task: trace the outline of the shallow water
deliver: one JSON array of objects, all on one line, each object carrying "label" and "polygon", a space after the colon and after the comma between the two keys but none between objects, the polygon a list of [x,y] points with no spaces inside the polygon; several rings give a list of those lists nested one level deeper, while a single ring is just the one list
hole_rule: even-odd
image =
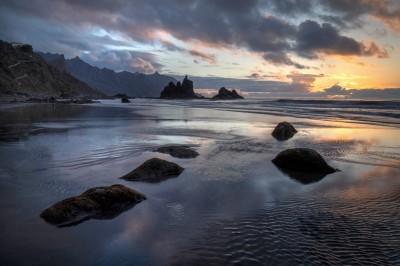
[{"label": "shallow water", "polygon": [[[395,116],[389,116],[392,122],[384,126],[370,114],[364,114],[361,122],[354,117],[346,120],[331,113],[323,118],[310,111],[307,115],[292,115],[295,109],[287,108],[274,115],[268,112],[270,106],[257,113],[241,110],[245,104],[250,111],[266,102],[228,102],[136,100],[129,104],[108,101],[90,106],[58,105],[35,105],[1,110],[0,179],[0,265],[265,265],[322,264],[395,265],[400,263],[400,212],[400,145],[398,121]],[[116,183],[123,184],[146,194],[147,199],[111,220],[90,220],[73,227],[58,228],[48,224],[38,216],[41,211],[58,201],[81,193],[88,188]],[[278,170],[270,161],[282,150],[294,147],[310,147],[321,153],[332,166],[343,170],[327,176],[318,182],[306,185]],[[186,169],[180,176],[155,184],[125,181],[118,178],[152,157],[162,158],[179,164]],[[163,144],[188,144],[199,152],[200,156],[194,159],[178,159],[151,150]],[[284,120],[291,122],[300,131],[291,139],[284,142],[277,142],[270,134],[277,123]],[[396,114],[396,108],[389,111]]]}]

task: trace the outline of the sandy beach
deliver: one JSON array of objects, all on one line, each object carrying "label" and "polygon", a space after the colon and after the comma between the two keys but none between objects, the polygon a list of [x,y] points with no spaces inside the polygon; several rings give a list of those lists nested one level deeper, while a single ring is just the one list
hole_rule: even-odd
[{"label": "sandy beach", "polygon": [[[248,100],[242,102],[178,101],[136,99],[127,104],[121,104],[119,100],[104,100],[97,104],[83,105],[42,104],[1,108],[0,179],[0,265],[222,265],[226,264],[253,265],[339,264],[356,265],[395,265],[400,263],[400,216],[398,209],[400,198],[400,111],[398,102],[362,103],[356,102],[318,103]],[[91,219],[75,226],[58,228],[45,222],[39,215],[43,210],[56,202],[79,194],[92,187],[121,184],[146,194],[147,200],[111,219]],[[281,151],[297,147],[311,148],[319,152],[332,167],[342,170],[309,183],[281,171],[270,161]],[[154,156],[174,162],[185,168],[182,174],[158,183],[130,182],[119,178]],[[196,150],[201,155],[192,159],[181,159],[152,151],[157,147],[168,144],[184,144]],[[288,141],[278,141],[271,136],[272,129],[281,121],[289,121],[299,132]]]}]

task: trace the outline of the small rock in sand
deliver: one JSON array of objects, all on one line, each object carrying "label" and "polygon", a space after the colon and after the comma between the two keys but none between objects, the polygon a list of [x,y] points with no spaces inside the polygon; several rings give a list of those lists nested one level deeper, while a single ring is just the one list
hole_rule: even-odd
[{"label": "small rock in sand", "polygon": [[172,162],[168,162],[168,161],[156,158],[153,158],[148,160],[138,167],[129,173],[120,178],[131,181],[157,182],[161,181],[168,178],[177,176],[183,172],[184,168]]}]

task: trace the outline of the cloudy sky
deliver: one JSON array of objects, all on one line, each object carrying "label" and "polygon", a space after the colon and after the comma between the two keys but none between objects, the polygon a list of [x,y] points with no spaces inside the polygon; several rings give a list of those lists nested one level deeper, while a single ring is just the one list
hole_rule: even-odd
[{"label": "cloudy sky", "polygon": [[14,41],[32,44],[35,51],[63,53],[67,59],[78,56],[92,65],[110,68],[117,71],[126,70],[134,72],[152,73],[157,70],[161,73],[180,77],[187,74],[193,78],[196,87],[203,93],[224,86],[238,89],[249,96],[306,97],[310,95],[321,95],[328,97],[400,97],[400,0],[192,0],[95,0],[2,0],[0,4],[0,38],[7,41]]}]

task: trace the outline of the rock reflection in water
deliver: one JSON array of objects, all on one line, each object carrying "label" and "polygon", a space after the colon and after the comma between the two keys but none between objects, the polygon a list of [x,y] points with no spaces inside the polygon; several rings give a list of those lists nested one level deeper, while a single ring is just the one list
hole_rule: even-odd
[{"label": "rock reflection in water", "polygon": [[59,225],[56,226],[60,228],[67,227],[76,226],[82,223],[91,219],[100,220],[111,220],[115,218],[121,214],[133,208],[138,203],[132,203],[134,204],[124,205],[120,205],[116,206],[113,208],[100,212],[90,216],[87,216],[77,221],[72,222]]},{"label": "rock reflection in water", "polygon": [[325,173],[312,173],[304,172],[289,170],[277,167],[283,173],[288,176],[292,179],[300,183],[305,185],[318,182],[325,178],[328,175]]}]

